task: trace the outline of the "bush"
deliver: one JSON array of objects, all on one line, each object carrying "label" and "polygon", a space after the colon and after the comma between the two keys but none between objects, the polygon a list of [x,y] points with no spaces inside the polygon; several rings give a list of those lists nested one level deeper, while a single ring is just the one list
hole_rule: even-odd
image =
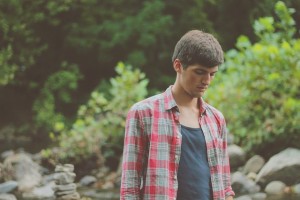
[{"label": "bush", "polygon": [[276,21],[273,17],[266,17],[256,20],[253,27],[258,38],[257,42],[252,44],[246,36],[240,36],[237,41],[236,48],[227,52],[225,58],[225,64],[221,67],[223,73],[216,77],[214,84],[207,94],[207,98],[210,103],[222,110],[227,120],[229,130],[234,134],[237,143],[249,151],[261,151],[267,154],[277,151],[288,146],[299,146],[300,118],[300,89],[300,38],[294,38],[296,33],[295,22],[291,16],[295,9],[288,9],[283,2],[277,2],[275,8],[275,12],[278,17]]},{"label": "bush", "polygon": [[[63,62],[61,66],[62,69],[55,73],[50,76],[46,81],[38,96],[33,105],[33,110],[35,114],[34,121],[37,128],[42,128],[48,131],[52,129],[53,125],[60,122],[67,123],[67,120],[63,113],[59,108],[71,103],[72,99],[72,94],[77,88],[78,82],[82,77],[77,66],[73,64],[68,64],[67,62]],[[62,104],[58,104],[59,101]]]},{"label": "bush", "polygon": [[[145,77],[145,74],[136,69],[135,70],[130,66],[126,66],[122,63],[119,63],[116,68],[117,76],[114,78],[110,79],[110,87],[106,91],[100,91],[97,89],[93,91],[90,98],[87,103],[79,108],[77,118],[71,129],[67,129],[63,122],[56,123],[54,130],[61,134],[56,138],[59,144],[59,151],[56,153],[49,149],[43,151],[45,156],[54,158],[59,161],[67,161],[78,162],[82,160],[96,156],[100,164],[103,164],[105,160],[109,159],[113,160],[114,156],[118,162],[120,156],[118,152],[120,152],[123,146],[123,137],[127,112],[134,103],[144,98],[147,94],[147,88],[148,81]],[[55,137],[53,133],[51,137]]]}]

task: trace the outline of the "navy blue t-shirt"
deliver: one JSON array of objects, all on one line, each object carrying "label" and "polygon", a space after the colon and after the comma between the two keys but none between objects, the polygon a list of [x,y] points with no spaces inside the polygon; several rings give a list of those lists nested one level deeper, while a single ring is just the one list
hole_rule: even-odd
[{"label": "navy blue t-shirt", "polygon": [[180,159],[178,173],[178,185],[177,200],[211,200],[212,198],[211,178],[210,171],[207,158],[207,151],[205,139],[201,128],[192,128],[181,125],[182,142]]}]

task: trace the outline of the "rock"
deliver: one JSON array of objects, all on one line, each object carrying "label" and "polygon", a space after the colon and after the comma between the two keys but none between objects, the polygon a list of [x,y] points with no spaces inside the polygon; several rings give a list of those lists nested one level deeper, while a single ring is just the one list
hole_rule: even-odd
[{"label": "rock", "polygon": [[75,193],[62,196],[56,198],[56,200],[79,200],[80,199],[80,195],[76,192]]},{"label": "rock", "polygon": [[251,180],[255,181],[255,180],[257,176],[257,174],[253,172],[251,172],[247,174],[247,178]]},{"label": "rock", "polygon": [[1,159],[4,160],[8,157],[12,156],[16,153],[12,150],[6,150],[8,151],[3,151],[5,152],[1,153]]},{"label": "rock", "polygon": [[76,174],[74,172],[73,174],[74,168],[74,166],[70,164],[66,164],[64,165],[60,165],[56,166],[55,171],[54,178],[56,185],[53,187],[56,199],[59,200],[78,200],[80,199],[80,195],[76,192],[76,184],[72,182],[74,182]]},{"label": "rock", "polygon": [[93,184],[97,181],[97,178],[93,176],[87,175],[88,176],[84,176],[79,182],[81,186],[89,186]]},{"label": "rock", "polygon": [[238,195],[247,194],[251,194],[256,193],[260,191],[260,187],[252,180],[248,179],[242,172],[234,172],[232,176],[232,187],[236,194]]},{"label": "rock", "polygon": [[300,195],[300,183],[292,186],[291,185],[291,189],[292,193]]},{"label": "rock", "polygon": [[258,173],[260,169],[264,166],[265,162],[264,158],[258,155],[254,155],[256,156],[251,157],[246,163],[244,167],[243,172],[245,174],[247,174],[251,172],[256,173]]},{"label": "rock", "polygon": [[114,183],[110,181],[109,182],[105,182],[102,186],[102,189],[107,190],[115,188],[114,187]]},{"label": "rock", "polygon": [[17,200],[17,198],[12,194],[0,194],[0,200]]},{"label": "rock", "polygon": [[43,185],[45,185],[53,181],[55,181],[54,176],[56,174],[52,173],[54,174],[45,175],[42,177],[42,181],[41,181]]},{"label": "rock", "polygon": [[56,184],[53,182],[51,182],[46,185],[41,187],[34,188],[32,191],[23,193],[22,197],[26,199],[40,199],[42,200],[51,198],[49,199],[51,199],[55,198],[53,189],[51,188]]},{"label": "rock", "polygon": [[57,165],[55,169],[55,172],[73,172],[74,170],[74,165],[70,164],[66,164],[62,165]]},{"label": "rock", "polygon": [[273,181],[271,182],[266,186],[265,191],[268,195],[283,195],[285,192],[284,191],[286,187],[286,184],[280,181]]},{"label": "rock", "polygon": [[99,179],[104,178],[107,174],[109,172],[109,168],[105,167],[101,167],[99,170],[99,171],[96,176],[98,180]]},{"label": "rock", "polygon": [[245,163],[245,160],[246,156],[244,150],[240,147],[236,145],[233,144],[228,146],[228,153],[230,162],[230,166],[232,170],[236,169],[241,166]]},{"label": "rock", "polygon": [[251,194],[252,200],[265,200],[267,198],[267,194],[262,192],[258,192],[260,193],[256,193],[252,195]]},{"label": "rock", "polygon": [[75,173],[69,172],[59,172],[54,174],[54,178],[57,184],[59,185],[63,185],[71,183],[73,183],[75,179],[76,175]]},{"label": "rock", "polygon": [[78,188],[77,187],[75,183],[69,183],[71,184],[63,185],[56,185],[53,187],[54,191],[74,191]]},{"label": "rock", "polygon": [[287,149],[271,157],[269,160],[260,171],[257,176],[256,181],[258,183],[263,186],[267,185],[269,182],[274,181],[281,181],[286,184],[289,185],[293,185],[299,183],[300,177],[300,151],[299,149],[291,148],[287,148]]},{"label": "rock", "polygon": [[116,200],[120,199],[120,195],[119,192],[111,191],[102,191],[100,192],[90,189],[89,190],[83,191],[82,195],[86,197],[92,198],[93,199],[110,200]]},{"label": "rock", "polygon": [[65,190],[61,191],[57,191],[56,194],[56,195],[61,197],[62,196],[72,195],[72,194],[76,193],[76,190]]},{"label": "rock", "polygon": [[248,195],[245,195],[235,198],[235,200],[252,200],[252,198]]},{"label": "rock", "polygon": [[3,164],[4,169],[3,169],[5,176],[4,175],[5,180],[16,180],[18,183],[18,189],[21,191],[28,191],[32,189],[36,186],[41,182],[41,177],[42,177],[39,171],[39,165],[33,162],[31,158],[27,155],[23,153],[19,153],[8,157],[5,160]]},{"label": "rock", "polygon": [[6,181],[8,182],[1,183],[0,186],[0,193],[9,193],[16,189],[18,186],[18,182],[14,181]]}]

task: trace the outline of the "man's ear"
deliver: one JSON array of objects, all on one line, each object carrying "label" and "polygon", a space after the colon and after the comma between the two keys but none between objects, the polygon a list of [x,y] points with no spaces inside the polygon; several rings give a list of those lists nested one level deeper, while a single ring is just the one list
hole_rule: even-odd
[{"label": "man's ear", "polygon": [[182,65],[179,59],[175,59],[173,63],[173,67],[174,69],[177,73],[181,73],[182,69],[183,69],[182,66]]}]

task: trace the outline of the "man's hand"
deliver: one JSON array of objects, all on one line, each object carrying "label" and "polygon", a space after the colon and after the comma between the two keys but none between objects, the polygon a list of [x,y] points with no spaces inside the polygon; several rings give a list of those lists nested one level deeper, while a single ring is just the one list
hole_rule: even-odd
[{"label": "man's hand", "polygon": [[233,200],[233,197],[232,196],[228,196],[227,198],[226,196],[226,200]]}]

